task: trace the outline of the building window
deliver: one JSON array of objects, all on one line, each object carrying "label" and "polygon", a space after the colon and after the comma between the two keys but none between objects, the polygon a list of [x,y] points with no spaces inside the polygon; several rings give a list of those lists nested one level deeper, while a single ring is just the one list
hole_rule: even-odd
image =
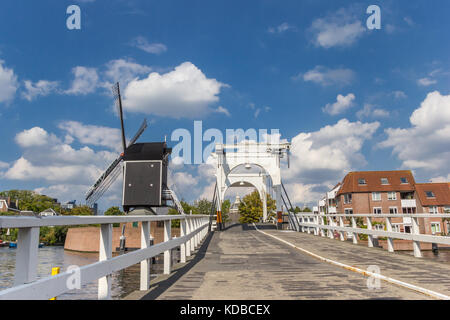
[{"label": "building window", "polygon": [[441,228],[440,223],[431,223],[431,228],[432,234],[439,233],[441,232]]},{"label": "building window", "polygon": [[366,185],[366,180],[364,178],[360,178],[359,180],[358,178],[358,184],[361,185]]},{"label": "building window", "polygon": [[381,201],[381,193],[379,192],[372,192],[372,200],[375,201]]},{"label": "building window", "polygon": [[405,224],[404,229],[405,233],[411,233],[411,226],[406,226]]},{"label": "building window", "polygon": [[450,207],[449,206],[445,206],[447,207],[444,207],[444,212],[446,213],[450,213]]},{"label": "building window", "polygon": [[389,209],[389,213],[392,214],[398,214],[398,208],[396,207],[390,207]]},{"label": "building window", "polygon": [[344,194],[344,204],[347,204],[352,203],[352,194]]},{"label": "building window", "polygon": [[397,200],[397,193],[395,192],[388,192],[388,200]]},{"label": "building window", "polygon": [[384,229],[384,228],[383,224],[376,224],[375,226],[374,224],[374,229],[379,231],[383,231]]},{"label": "building window", "polygon": [[382,208],[375,207],[374,209],[373,207],[373,213],[376,214],[381,214],[382,212]]},{"label": "building window", "polygon": [[353,209],[346,209],[344,210],[345,214],[353,214]]},{"label": "building window", "polygon": [[389,183],[388,178],[381,178],[381,184],[384,185],[388,185]]},{"label": "building window", "polygon": [[427,198],[435,198],[435,194],[431,191],[425,191]]},{"label": "building window", "polygon": [[400,224],[392,224],[392,232],[401,232]]},{"label": "building window", "polygon": [[402,210],[403,214],[412,214],[416,213],[416,208],[414,207],[403,207]]},{"label": "building window", "polygon": [[132,225],[133,228],[137,228],[138,226],[138,222],[133,222]]},{"label": "building window", "polygon": [[3,201],[0,201],[0,209],[2,209],[4,204],[3,205]]},{"label": "building window", "polygon": [[432,214],[438,214],[438,207],[436,206],[430,206],[429,209],[429,213]]},{"label": "building window", "polygon": [[401,177],[400,180],[402,184],[408,184],[408,181],[406,177]]}]

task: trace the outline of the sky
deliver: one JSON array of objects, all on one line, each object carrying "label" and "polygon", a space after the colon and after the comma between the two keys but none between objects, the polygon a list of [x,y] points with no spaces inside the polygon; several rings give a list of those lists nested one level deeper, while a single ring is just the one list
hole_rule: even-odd
[{"label": "sky", "polygon": [[[450,181],[450,44],[448,40],[450,3],[446,0],[422,1],[312,1],[140,1],[136,0],[32,1],[2,1],[0,15],[0,105],[0,190],[29,189],[65,201],[83,202],[85,192],[121,151],[120,125],[111,91],[112,84],[119,80],[123,96],[126,135],[129,140],[146,117],[150,125],[138,141],[167,141],[172,148],[178,144],[171,138],[175,129],[186,129],[193,134],[194,121],[202,121],[203,131],[214,127],[225,134],[226,129],[279,129],[282,138],[292,142],[290,168],[283,163],[282,178],[294,203],[300,205],[316,203],[323,193],[340,181],[349,171],[411,169],[417,182]],[[214,167],[206,163],[196,165],[174,161],[170,165],[169,180],[179,197],[188,201],[211,196],[214,183]],[[100,209],[121,204],[121,181],[120,177],[100,201]],[[371,13],[365,12],[370,5],[380,6],[380,29],[369,29],[367,23]],[[66,12],[72,4],[80,8],[80,29],[69,29],[73,11]],[[226,196],[232,197],[239,192],[231,190]]]}]

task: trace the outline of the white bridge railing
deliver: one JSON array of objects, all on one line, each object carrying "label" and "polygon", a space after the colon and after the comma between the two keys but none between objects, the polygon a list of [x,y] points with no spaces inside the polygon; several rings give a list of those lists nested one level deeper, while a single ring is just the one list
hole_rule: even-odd
[{"label": "white bridge railing", "polygon": [[[450,245],[450,237],[446,236],[438,236],[425,234],[421,234],[419,228],[419,219],[428,218],[450,218],[450,214],[327,214],[323,215],[315,214],[295,214],[296,218],[299,223],[300,231],[334,239],[334,231],[339,232],[339,238],[342,242],[346,240],[346,232],[352,239],[354,244],[358,243],[358,234],[364,234],[368,236],[368,247],[374,247],[374,237],[387,237],[388,252],[394,252],[394,239],[412,240],[413,245],[414,257],[422,257],[420,246],[420,242]],[[411,218],[411,233],[393,232],[392,218]],[[375,230],[372,219],[385,221],[386,230]],[[367,229],[357,227],[357,223],[356,218],[364,218]],[[344,220],[350,219],[351,226],[345,226]]]},{"label": "white bridge railing", "polygon": [[[190,256],[208,232],[209,216],[203,215],[161,215],[159,216],[84,216],[34,217],[0,216],[0,228],[18,228],[18,233],[14,287],[0,291],[0,300],[19,299],[50,299],[73,289],[68,284],[75,273],[69,271],[37,280],[39,233],[40,227],[47,226],[63,226],[100,224],[100,242],[99,261],[79,268],[79,280],[82,285],[98,280],[98,299],[111,299],[111,274],[115,272],[140,262],[140,290],[148,290],[150,286],[150,259],[164,252],[164,274],[171,274],[171,249],[180,247],[182,263],[186,262],[186,256]],[[112,245],[113,223],[141,222],[141,249],[117,256],[112,258]],[[150,221],[164,221],[164,242],[150,246]],[[171,239],[171,220],[180,220],[180,237]]]}]

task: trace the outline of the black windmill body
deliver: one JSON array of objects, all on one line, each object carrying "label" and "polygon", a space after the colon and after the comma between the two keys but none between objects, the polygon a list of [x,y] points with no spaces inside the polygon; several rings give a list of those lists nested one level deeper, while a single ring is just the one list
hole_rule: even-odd
[{"label": "black windmill body", "polygon": [[146,119],[136,134],[127,146],[125,136],[122,106],[119,84],[117,83],[113,88],[114,93],[121,121],[123,152],[106,170],[89,190],[86,195],[86,201],[89,206],[95,203],[107,190],[120,174],[121,170],[123,173],[123,190],[122,205],[125,212],[131,214],[155,214],[154,207],[163,207],[167,206],[167,200],[172,200],[178,209],[178,201],[175,195],[167,186],[167,175],[169,159],[172,149],[167,147],[166,142],[135,143],[147,127]]}]

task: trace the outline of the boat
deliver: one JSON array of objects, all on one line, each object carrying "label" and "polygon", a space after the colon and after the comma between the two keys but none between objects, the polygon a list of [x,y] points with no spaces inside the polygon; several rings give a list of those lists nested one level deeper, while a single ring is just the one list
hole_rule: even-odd
[{"label": "boat", "polygon": [[13,242],[10,242],[9,244],[9,248],[17,248],[17,243]]},{"label": "boat", "polygon": [[0,240],[0,247],[8,247],[9,246],[9,242],[7,242]]},{"label": "boat", "polygon": [[43,248],[44,247],[44,243],[39,243],[38,248]]}]

